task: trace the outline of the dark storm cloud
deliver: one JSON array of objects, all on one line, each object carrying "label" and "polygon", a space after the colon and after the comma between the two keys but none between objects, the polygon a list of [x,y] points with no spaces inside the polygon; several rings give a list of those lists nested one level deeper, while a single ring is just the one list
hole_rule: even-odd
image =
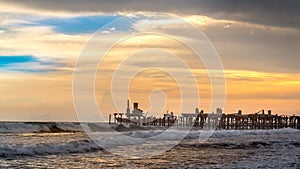
[{"label": "dark storm cloud", "polygon": [[287,27],[300,28],[300,0],[184,0],[121,0],[123,1],[116,0],[104,1],[92,0],[88,1],[78,0],[63,0],[59,1],[53,0],[24,0],[20,1],[14,0],[9,1],[1,1],[7,3],[13,3],[30,8],[40,10],[57,11],[80,12],[111,12],[134,11],[166,12],[181,14],[185,14],[206,15],[214,18],[240,21],[274,26]]}]

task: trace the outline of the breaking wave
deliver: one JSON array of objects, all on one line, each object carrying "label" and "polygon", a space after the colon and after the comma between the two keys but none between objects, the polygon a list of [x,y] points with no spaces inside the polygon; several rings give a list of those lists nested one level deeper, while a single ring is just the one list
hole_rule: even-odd
[{"label": "breaking wave", "polygon": [[[72,132],[83,131],[79,123],[46,123],[12,122],[2,122],[0,125],[1,140],[0,149],[0,157],[30,156],[41,155],[61,154],[80,153],[85,153],[97,151],[103,151],[103,148],[97,145],[94,141],[89,139],[84,133],[71,133],[67,135],[56,135],[50,134],[43,137],[25,137],[21,133],[37,133],[37,135],[44,132]],[[207,148],[218,149],[240,149],[263,148],[273,148],[278,149],[286,147],[300,149],[300,130],[289,128],[284,129],[266,130],[219,130],[213,131],[197,130],[193,130],[188,133],[185,138],[176,148],[190,148],[203,149]],[[151,139],[151,137],[160,135],[159,139],[154,141],[153,143],[157,143],[157,141],[170,141],[180,139],[178,136],[185,132],[178,128],[166,131],[161,129],[149,130],[124,131],[122,134],[135,138],[145,138],[145,140]],[[121,145],[120,143],[126,143],[126,140],[117,140],[111,132],[105,132],[104,137],[112,137],[108,141],[112,140],[116,142],[116,146]],[[209,133],[211,134],[210,139],[205,142],[199,142],[199,135]],[[98,124],[96,126],[103,129],[108,126]],[[144,144],[145,142],[141,141],[133,144]],[[25,139],[29,139],[29,141],[24,142]],[[61,140],[58,144],[56,140]]]},{"label": "breaking wave", "polygon": [[[211,134],[210,138],[218,138],[239,137],[244,136],[265,135],[298,135],[300,134],[300,130],[289,128],[283,128],[285,129],[264,130],[214,130],[216,131],[194,130],[190,131],[186,136],[185,139],[198,139],[200,134]],[[132,137],[139,138],[147,138],[161,134],[164,132],[164,137],[159,137],[164,140],[173,139],[177,139],[177,136],[181,134],[180,133],[185,131],[182,131],[173,129],[175,130],[167,131],[160,130],[140,131],[136,131],[126,132],[125,134]]]},{"label": "breaking wave", "polygon": [[0,125],[0,133],[26,133],[45,132],[73,132],[82,131],[82,130],[79,123],[67,123],[44,122],[1,122]]},{"label": "breaking wave", "polygon": [[78,141],[74,141],[66,143],[58,144],[51,144],[47,143],[43,144],[30,145],[24,146],[26,145],[13,145],[15,146],[7,145],[1,145],[0,148],[0,157],[5,157],[26,156],[43,155],[60,154],[81,153],[89,152],[98,151],[102,150],[102,148],[95,144],[93,141],[89,140],[82,140]]}]

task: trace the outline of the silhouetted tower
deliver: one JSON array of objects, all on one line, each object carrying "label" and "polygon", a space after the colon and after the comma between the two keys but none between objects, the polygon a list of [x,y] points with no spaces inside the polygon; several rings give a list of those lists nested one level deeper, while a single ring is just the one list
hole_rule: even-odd
[{"label": "silhouetted tower", "polygon": [[129,102],[129,98],[127,101],[127,105],[126,114],[127,117],[130,121],[130,111]]},{"label": "silhouetted tower", "polygon": [[271,110],[268,110],[268,115],[271,115]]},{"label": "silhouetted tower", "polygon": [[140,123],[141,117],[145,117],[143,115],[143,110],[142,110],[138,108],[138,104],[136,101],[136,104],[135,102],[133,106],[134,108],[132,112],[131,116],[139,118],[138,119],[137,124],[140,125]]},{"label": "silhouetted tower", "polygon": [[242,110],[238,110],[238,115],[242,115]]},{"label": "silhouetted tower", "polygon": [[134,110],[138,110],[138,103],[136,101],[134,104]]}]

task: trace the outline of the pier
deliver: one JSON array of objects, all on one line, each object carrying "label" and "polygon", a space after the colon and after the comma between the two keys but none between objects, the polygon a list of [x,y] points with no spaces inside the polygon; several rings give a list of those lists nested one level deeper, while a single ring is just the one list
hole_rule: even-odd
[{"label": "pier", "polygon": [[[261,110],[255,113],[249,114],[243,114],[241,109],[236,112],[237,113],[227,114],[222,112],[223,109],[217,108],[216,112],[205,113],[204,110],[200,110],[196,108],[194,113],[182,113],[176,117],[173,112],[168,113],[168,112],[161,117],[154,117],[152,116],[148,117],[144,114],[142,110],[138,108],[138,103],[134,103],[134,107],[132,112],[130,112],[129,101],[127,101],[127,106],[126,113],[120,113],[113,113],[113,122],[112,119],[112,114],[109,115],[109,124],[127,124],[143,126],[156,126],[169,127],[173,126],[180,127],[191,127],[199,129],[214,129],[237,130],[246,130],[267,129],[294,128],[300,130],[300,116],[293,115],[291,116],[272,114],[272,110],[267,110],[267,113],[265,110]],[[127,116],[125,118],[124,114]]]}]

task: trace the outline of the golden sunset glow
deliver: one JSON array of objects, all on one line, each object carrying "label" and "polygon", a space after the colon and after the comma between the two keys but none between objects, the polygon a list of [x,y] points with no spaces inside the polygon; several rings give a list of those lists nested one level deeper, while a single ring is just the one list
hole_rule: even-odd
[{"label": "golden sunset glow", "polygon": [[[118,11],[114,12],[84,11],[77,13],[70,11],[58,11],[50,10],[44,11],[21,4],[4,2],[0,11],[7,13],[0,17],[0,105],[1,109],[0,118],[4,120],[63,121],[77,121],[73,103],[72,88],[73,73],[78,58],[87,42],[100,27],[122,17],[129,18],[135,21],[128,27],[112,28],[106,31],[99,32],[110,41],[130,31],[143,30],[150,27],[154,31],[159,27],[171,32],[176,28],[177,21],[163,18],[153,21],[146,18],[156,14],[143,11]],[[277,25],[264,25],[263,23],[237,19],[223,18],[216,15],[174,13],[167,11],[171,15],[177,15],[205,33],[218,53],[224,68],[226,80],[226,100],[223,108],[225,112],[234,113],[240,109],[246,113],[253,113],[263,109],[272,109],[275,114],[288,115],[299,114],[300,93],[299,48],[296,44],[300,43],[300,32],[299,28]],[[181,98],[178,82],[169,72],[154,68],[160,66],[179,74],[184,71],[175,63],[184,62],[197,82],[200,99],[200,108],[206,111],[210,110],[212,92],[210,78],[204,65],[190,49],[187,45],[175,38],[149,32],[130,37],[120,42],[109,51],[99,65],[95,78],[95,89],[97,102],[107,116],[111,113],[117,111],[112,103],[111,82],[114,74],[119,67],[120,71],[139,68],[139,73],[132,78],[129,87],[129,95],[131,102],[139,102],[142,109],[154,115],[170,110],[179,115]],[[160,100],[151,98],[151,95],[161,98],[166,99],[166,104],[161,107],[161,112],[153,107],[151,109],[151,102]],[[179,35],[190,41],[195,41],[194,37],[186,35]],[[100,45],[96,50],[104,52],[104,47]],[[91,50],[89,55],[97,55],[96,51]],[[120,68],[119,64],[124,62],[128,65]],[[128,85],[120,79],[119,84]],[[124,112],[127,98],[124,98]],[[85,25],[90,21],[92,25]],[[186,77],[182,76],[181,81]]]}]

